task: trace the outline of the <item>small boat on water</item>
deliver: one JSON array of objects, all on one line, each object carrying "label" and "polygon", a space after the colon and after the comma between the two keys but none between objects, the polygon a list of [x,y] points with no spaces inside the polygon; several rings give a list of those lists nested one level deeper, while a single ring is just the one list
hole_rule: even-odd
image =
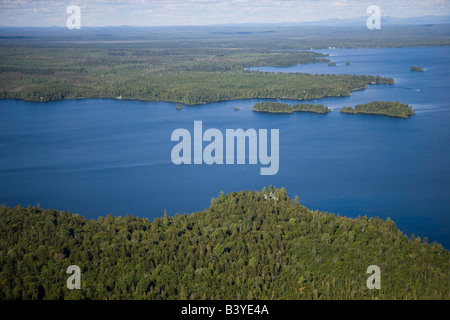
[{"label": "small boat on water", "polygon": [[240,110],[240,108],[236,106],[234,109],[235,110]]},{"label": "small boat on water", "polygon": [[183,108],[181,104],[177,104],[176,107],[177,110],[179,110]]}]

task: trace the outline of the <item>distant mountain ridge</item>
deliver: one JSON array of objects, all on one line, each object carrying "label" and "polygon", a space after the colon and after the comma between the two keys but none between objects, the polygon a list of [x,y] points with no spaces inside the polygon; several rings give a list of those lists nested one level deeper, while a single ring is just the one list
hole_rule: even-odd
[{"label": "distant mountain ridge", "polygon": [[[198,25],[187,25],[191,27],[224,26],[259,26],[266,25],[289,26],[354,26],[365,25],[369,15],[363,16],[352,18],[331,18],[314,21],[269,23],[238,23],[224,24]],[[381,15],[381,23],[389,25],[413,25],[436,24],[445,24],[450,23],[450,15],[443,15],[441,16],[431,15],[416,17],[409,17],[405,18],[386,16]],[[97,27],[84,26],[90,28],[141,28],[146,26],[121,25],[123,26],[108,26]],[[34,27],[26,27],[6,26],[0,24],[0,28],[12,29],[17,28],[36,28]],[[62,26],[55,25],[51,26],[37,27],[40,28],[61,28]],[[178,25],[172,26],[164,26],[164,28],[169,28],[173,27],[178,28],[184,26]],[[156,26],[148,26],[151,27],[158,27]]]},{"label": "distant mountain ridge", "polygon": [[[450,23],[450,15],[441,16],[427,15],[429,16],[413,17],[403,18],[397,17],[385,16],[381,15],[381,23],[391,25],[402,25],[409,24],[413,25],[436,24],[441,24]],[[352,26],[365,25],[369,15],[360,17],[345,19],[347,18],[332,18],[315,21],[306,22],[284,23],[286,25],[297,25],[320,26]]]}]

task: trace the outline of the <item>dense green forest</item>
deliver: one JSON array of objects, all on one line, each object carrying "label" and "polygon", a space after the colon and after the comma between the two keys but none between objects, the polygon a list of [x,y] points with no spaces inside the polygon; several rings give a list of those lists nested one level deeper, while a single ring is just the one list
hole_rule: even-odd
[{"label": "dense green forest", "polygon": [[247,48],[205,48],[203,43],[193,48],[171,48],[174,44],[170,42],[164,46],[160,44],[91,44],[87,45],[73,44],[23,44],[11,46],[0,45],[0,98],[16,98],[35,101],[88,98],[113,98],[120,96],[124,99],[134,99],[160,101],[171,101],[190,105],[224,100],[250,98],[267,98],[314,99],[330,96],[348,96],[352,90],[361,89],[372,83],[393,83],[393,79],[374,76],[340,75],[324,75],[269,73],[245,71],[245,67],[274,65],[283,66],[324,61],[324,55],[308,51],[282,51]]},{"label": "dense green forest", "polygon": [[329,108],[321,104],[304,103],[291,105],[291,104],[275,102],[260,102],[253,105],[252,109],[253,111],[273,113],[285,113],[304,112],[308,112],[319,113],[323,114],[331,111]]},{"label": "dense green forest", "polygon": [[344,107],[340,109],[340,112],[346,113],[357,114],[388,115],[386,116],[406,118],[410,116],[416,114],[412,107],[406,104],[398,102],[384,101],[374,101],[369,103],[357,105],[353,108],[349,107]]},{"label": "dense green forest", "polygon": [[[128,215],[124,217],[105,216],[93,221],[69,212],[33,207],[0,208],[0,299],[450,299],[450,253],[438,244],[413,236],[409,239],[401,233],[393,221],[366,217],[350,218],[308,209],[288,197],[284,188],[276,189],[271,186],[260,191],[234,192],[212,199],[211,206],[203,211],[185,215],[164,216],[153,221]],[[81,290],[66,289],[66,267],[77,264],[81,269]],[[381,270],[381,289],[369,290],[366,285],[367,277],[366,270],[369,265],[378,265]]]}]

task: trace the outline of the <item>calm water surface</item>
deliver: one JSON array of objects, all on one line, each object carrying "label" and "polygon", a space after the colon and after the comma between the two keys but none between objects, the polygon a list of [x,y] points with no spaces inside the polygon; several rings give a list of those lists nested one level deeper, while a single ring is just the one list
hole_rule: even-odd
[{"label": "calm water surface", "polygon": [[[175,110],[175,103],[96,99],[34,103],[12,100],[0,100],[0,202],[10,206],[40,203],[41,207],[68,210],[93,218],[111,213],[118,215],[130,214],[152,218],[162,216],[164,209],[170,214],[198,211],[208,207],[212,197],[217,197],[220,192],[260,189],[271,184],[278,187],[284,186],[291,197],[298,195],[301,203],[310,208],[351,216],[361,215],[391,217],[403,232],[435,240],[450,248],[450,76],[449,68],[450,51],[448,47],[432,48],[395,48],[324,50],[338,66],[332,67],[324,63],[282,68],[265,67],[258,69],[273,72],[345,73],[378,75],[393,77],[396,85],[371,85],[367,89],[353,92],[351,97],[317,99],[334,110],[326,115],[299,113],[288,115],[275,115],[252,112],[250,107],[259,100],[243,100],[214,103]],[[194,120],[202,120],[204,128],[233,129],[280,129],[280,169],[276,176],[263,176],[259,174],[260,165],[173,165],[170,155],[174,142],[170,141],[172,131],[178,128],[193,130]],[[385,117],[340,114],[337,109],[344,105],[352,106],[375,100],[397,100],[412,105],[418,114],[406,120]],[[423,66],[426,72],[409,72],[410,65]]]}]

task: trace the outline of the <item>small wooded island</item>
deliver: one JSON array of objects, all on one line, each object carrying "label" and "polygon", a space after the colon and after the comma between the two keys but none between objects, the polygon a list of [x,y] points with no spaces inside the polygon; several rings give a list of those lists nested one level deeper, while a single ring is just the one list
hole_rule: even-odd
[{"label": "small wooded island", "polygon": [[411,66],[410,69],[410,71],[416,71],[423,72],[424,70],[422,67],[418,66]]},{"label": "small wooded island", "polygon": [[412,107],[406,104],[398,102],[384,101],[374,101],[369,103],[357,105],[353,108],[346,106],[341,108],[339,111],[343,113],[361,114],[384,115],[394,117],[408,118],[410,116],[416,114]]},{"label": "small wooded island", "polygon": [[283,113],[306,112],[310,112],[324,114],[332,111],[327,107],[321,104],[304,103],[292,105],[291,104],[275,102],[260,102],[253,105],[252,110],[258,112],[279,113]]}]

